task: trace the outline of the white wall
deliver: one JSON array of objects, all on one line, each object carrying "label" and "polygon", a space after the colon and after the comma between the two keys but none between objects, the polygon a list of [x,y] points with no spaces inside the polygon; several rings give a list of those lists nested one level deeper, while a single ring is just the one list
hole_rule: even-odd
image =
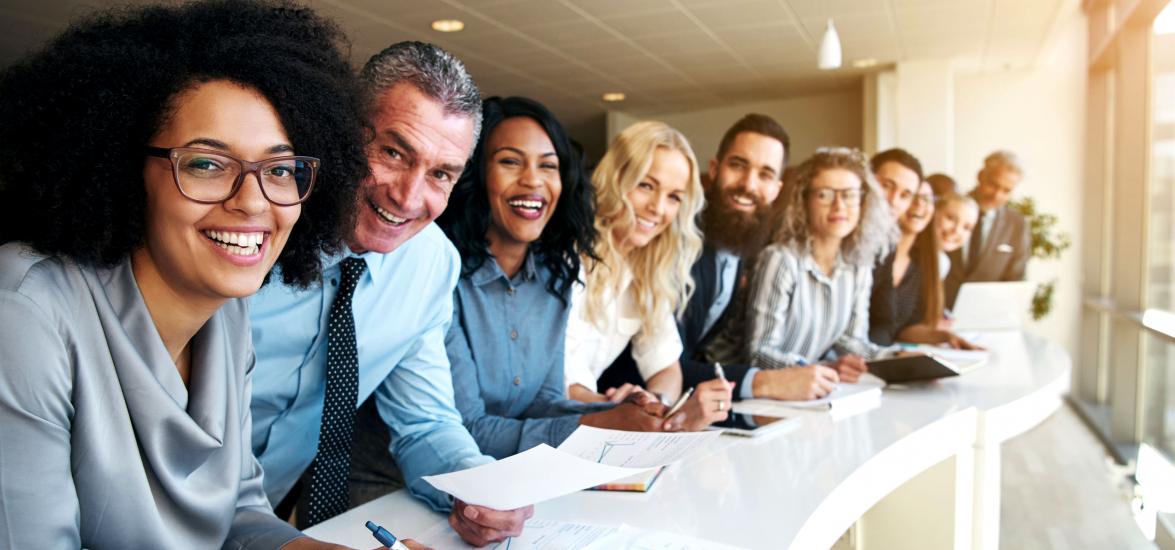
[{"label": "white wall", "polygon": [[[1033,68],[994,74],[957,75],[954,88],[955,112],[954,176],[965,191],[971,187],[986,155],[997,149],[1010,149],[1020,155],[1026,166],[1026,176],[1014,195],[1035,197],[1039,209],[1059,216],[1059,226],[1073,237],[1074,245],[1057,261],[1032,260],[1029,264],[1028,279],[1040,282],[1058,279],[1053,313],[1034,327],[1035,331],[1065,346],[1075,359],[1079,349],[1078,342],[1081,305],[1081,223],[1084,156],[1084,130],[1087,66],[1086,21],[1076,2],[1066,2],[1066,7]],[[928,172],[938,171],[943,167],[928,165]]]},{"label": "white wall", "polygon": [[955,80],[951,62],[947,60],[915,60],[899,63],[896,70],[896,129],[894,133],[897,144],[915,153],[924,165],[941,167],[935,171],[953,172],[953,147],[955,135],[954,90]]},{"label": "white wall", "polygon": [[862,93],[859,89],[772,101],[747,103],[697,111],[636,115],[619,112],[610,112],[608,118],[608,142],[627,125],[640,120],[659,120],[676,128],[688,137],[701,165],[705,166],[716,153],[723,133],[743,115],[754,112],[774,117],[788,132],[792,142],[791,164],[796,164],[814,152],[817,147],[832,145],[861,147],[863,132]]}]

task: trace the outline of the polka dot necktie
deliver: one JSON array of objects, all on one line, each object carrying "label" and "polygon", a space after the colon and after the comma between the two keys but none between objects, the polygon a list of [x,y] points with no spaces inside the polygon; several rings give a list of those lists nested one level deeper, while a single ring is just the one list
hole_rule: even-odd
[{"label": "polka dot necktie", "polygon": [[351,446],[357,400],[358,376],[358,362],[354,319],[352,311],[352,295],[367,265],[361,258],[348,257],[342,261],[339,289],[329,311],[325,398],[316,457],[312,464],[305,513],[298,516],[303,517],[307,528],[347,510],[349,506],[348,478]]}]

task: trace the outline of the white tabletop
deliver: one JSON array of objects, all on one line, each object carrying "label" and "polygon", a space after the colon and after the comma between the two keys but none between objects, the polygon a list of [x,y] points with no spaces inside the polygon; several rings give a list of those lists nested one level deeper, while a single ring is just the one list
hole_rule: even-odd
[{"label": "white tabletop", "polygon": [[[1068,388],[1070,364],[1066,354],[1048,341],[1016,332],[978,334],[975,339],[994,353],[986,366],[960,377],[903,388],[886,388],[880,407],[836,422],[829,415],[807,416],[796,430],[756,440],[725,435],[702,452],[665,471],[650,494],[580,492],[536,505],[536,518],[609,525],[628,524],[643,528],[676,532],[750,548],[827,547],[862,514],[892,490],[934,464],[972,448],[978,436],[998,442],[1027,430],[1045,417]],[[371,546],[373,540],[364,527],[365,520],[377,521],[401,537],[412,537],[444,519],[401,491],[354,509],[308,531],[312,536],[361,548]]]}]

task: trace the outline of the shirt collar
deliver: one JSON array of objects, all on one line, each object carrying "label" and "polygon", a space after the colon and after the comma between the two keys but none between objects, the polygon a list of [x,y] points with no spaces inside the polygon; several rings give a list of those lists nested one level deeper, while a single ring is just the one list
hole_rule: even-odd
[{"label": "shirt collar", "polygon": [[740,258],[735,254],[725,249],[719,248],[715,250],[715,255],[720,265],[724,265],[728,262],[733,261],[737,262]]},{"label": "shirt collar", "polygon": [[[509,280],[493,257],[489,256],[485,260],[481,266],[471,275],[471,282],[477,286],[482,286],[496,280],[501,279]],[[533,251],[528,251],[524,260],[522,267],[516,277],[520,276],[527,281],[533,281],[538,277],[536,255]]]},{"label": "shirt collar", "polygon": [[356,257],[364,260],[374,283],[378,285],[384,282],[389,275],[389,270],[385,268],[391,263],[387,260],[404,251],[406,247],[402,245],[388,254],[371,251],[360,254],[355,254],[344,245],[343,250],[335,254],[324,254],[322,258],[324,271],[335,268],[345,259],[349,257]]},{"label": "shirt collar", "polygon": [[820,281],[825,282],[829,282],[837,277],[840,271],[846,267],[842,254],[838,252],[833,267],[831,275],[825,274],[821,268],[815,261],[813,257],[810,253],[806,253],[802,254],[804,268],[808,271]]}]

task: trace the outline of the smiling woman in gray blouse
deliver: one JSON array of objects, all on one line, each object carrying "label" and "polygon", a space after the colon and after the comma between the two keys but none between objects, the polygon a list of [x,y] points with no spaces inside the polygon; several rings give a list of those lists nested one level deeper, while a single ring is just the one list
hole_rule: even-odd
[{"label": "smiling woman in gray blouse", "polygon": [[[317,275],[320,249],[338,240],[339,216],[363,170],[360,99],[339,46],[340,32],[307,10],[283,5],[206,2],[175,8],[147,8],[89,19],[0,76],[0,412],[0,548],[278,548],[323,547],[273,515],[261,486],[262,472],[250,449],[249,387],[254,359],[243,297],[256,292],[276,262],[287,282],[306,284]],[[316,200],[304,203],[314,187]]]}]

